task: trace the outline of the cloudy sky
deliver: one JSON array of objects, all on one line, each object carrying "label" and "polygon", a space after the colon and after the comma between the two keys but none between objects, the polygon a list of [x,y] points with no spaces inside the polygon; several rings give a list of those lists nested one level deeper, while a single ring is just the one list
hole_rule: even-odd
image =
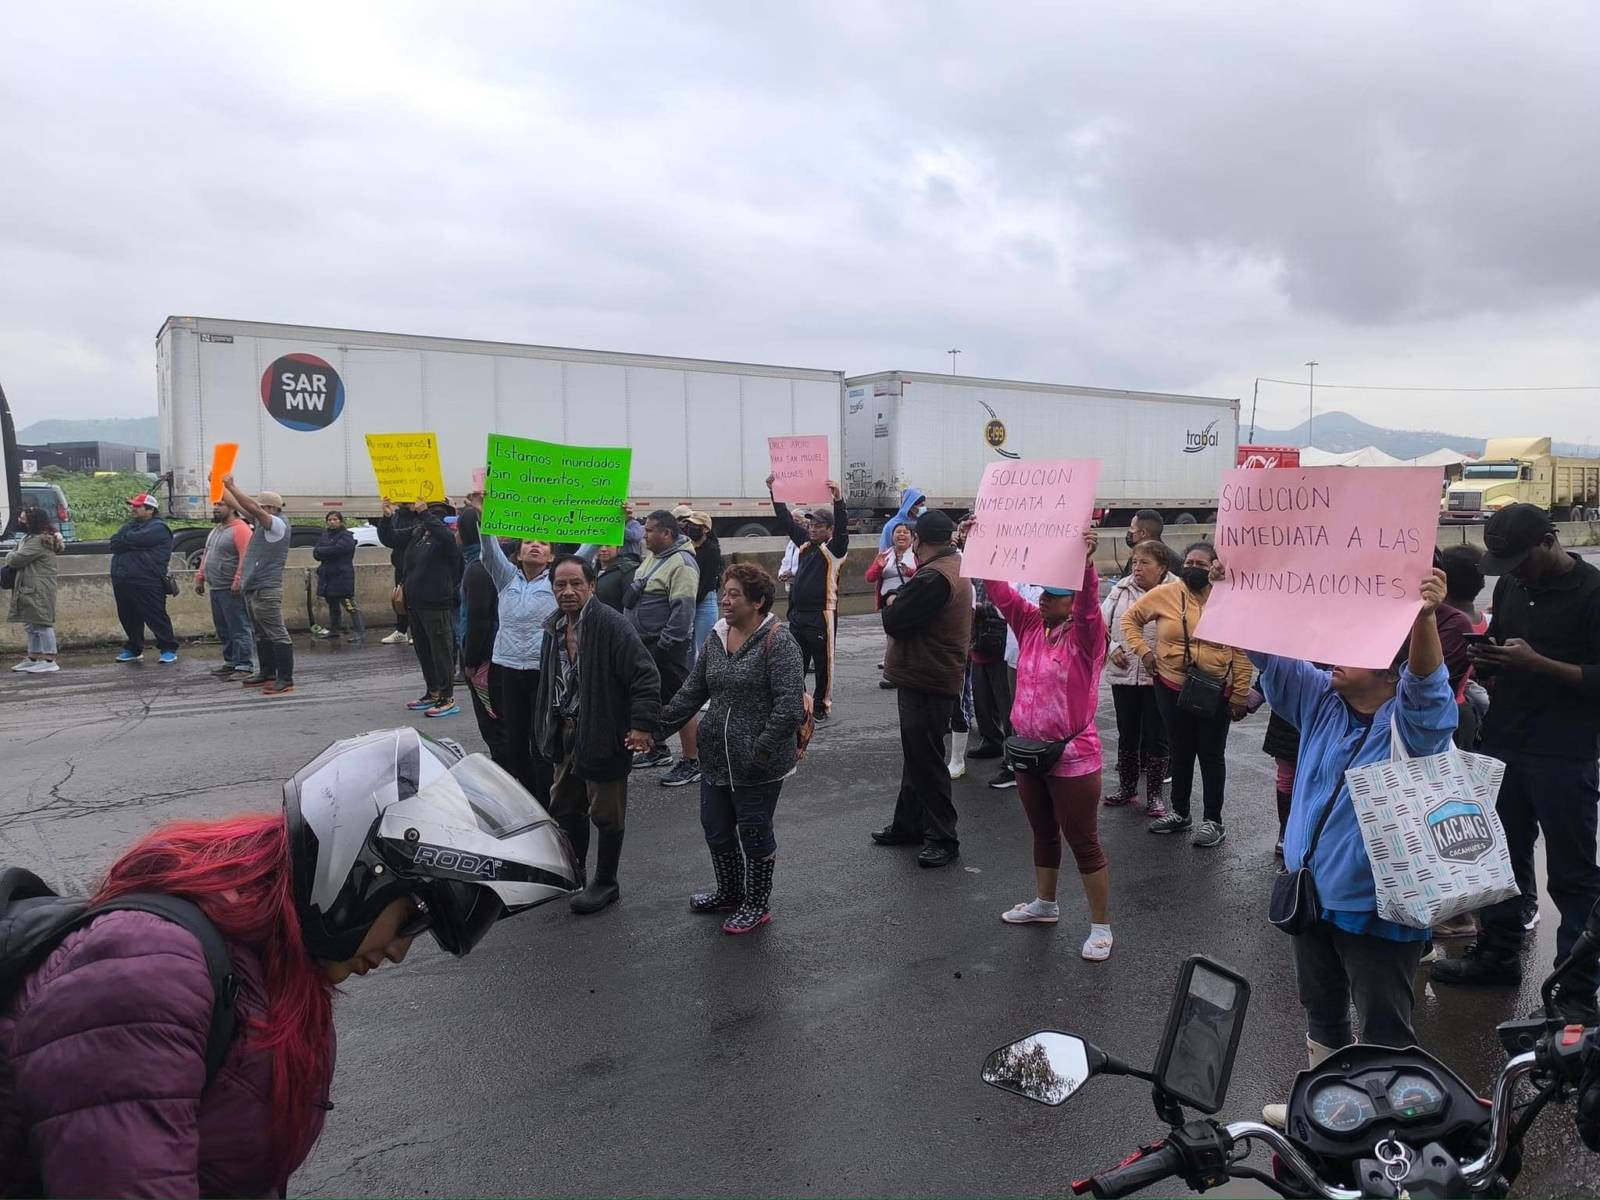
[{"label": "cloudy sky", "polygon": [[[1323,382],[1481,387],[1600,384],[1600,10],[1587,3],[1005,3],[579,3],[493,5],[121,3],[14,6],[0,47],[0,378],[20,419],[154,413],[153,336],[167,314],[222,316],[871,371],[948,369],[951,346],[968,374],[1243,397],[1247,412],[1256,376],[1302,380],[1311,357]],[[1388,426],[1600,440],[1600,393],[1319,392],[1318,399]],[[1304,388],[1262,384],[1261,423],[1287,425],[1304,417]]]}]

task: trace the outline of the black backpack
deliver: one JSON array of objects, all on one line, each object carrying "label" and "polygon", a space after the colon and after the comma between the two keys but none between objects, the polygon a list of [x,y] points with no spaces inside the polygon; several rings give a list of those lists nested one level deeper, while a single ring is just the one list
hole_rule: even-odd
[{"label": "black backpack", "polygon": [[238,980],[228,948],[220,932],[193,903],[174,896],[148,893],[130,894],[91,908],[82,898],[60,896],[32,872],[19,868],[0,869],[0,1012],[7,1009],[29,975],[69,933],[81,928],[103,913],[118,911],[138,911],[156,914],[194,934],[203,949],[214,992],[214,1001],[206,1048],[206,1086],[212,1082],[225,1060],[235,1033]]}]

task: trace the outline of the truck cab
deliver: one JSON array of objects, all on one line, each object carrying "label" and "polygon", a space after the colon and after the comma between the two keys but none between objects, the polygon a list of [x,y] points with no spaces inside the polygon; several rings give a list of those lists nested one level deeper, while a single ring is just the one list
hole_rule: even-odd
[{"label": "truck cab", "polygon": [[1481,521],[1512,503],[1534,503],[1559,521],[1584,519],[1600,505],[1600,460],[1554,456],[1551,437],[1489,439],[1482,459],[1465,464],[1462,478],[1449,486],[1441,503],[1441,520],[1447,522]]}]

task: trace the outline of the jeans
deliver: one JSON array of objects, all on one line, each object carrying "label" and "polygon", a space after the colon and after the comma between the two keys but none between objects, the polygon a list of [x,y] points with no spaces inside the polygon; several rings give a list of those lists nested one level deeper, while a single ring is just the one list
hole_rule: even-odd
[{"label": "jeans", "polygon": [[890,828],[898,833],[922,836],[927,845],[958,850],[957,815],[953,801],[952,784],[943,747],[957,699],[902,686],[897,691],[901,743],[903,755],[902,780]]},{"label": "jeans", "polygon": [[113,580],[113,591],[119,619],[126,636],[124,649],[135,654],[142,654],[145,642],[144,631],[147,625],[161,651],[176,652],[179,648],[167,610],[167,594],[161,582]]},{"label": "jeans", "polygon": [[365,625],[363,616],[353,597],[331,598],[325,598],[328,614],[328,632],[337,635],[342,631],[342,617],[347,614],[351,617],[354,637],[358,640],[365,640]]},{"label": "jeans", "polygon": [[540,751],[534,736],[534,715],[540,677],[539,670],[521,670],[493,664],[491,668],[491,693],[495,707],[502,720],[504,733],[503,758],[495,760],[543,805],[550,806],[554,767]]},{"label": "jeans", "polygon": [[[1600,768],[1595,759],[1558,759],[1521,756],[1497,747],[1485,747],[1484,752],[1507,763],[1497,803],[1518,885],[1526,896],[1536,895],[1533,848],[1541,830],[1544,834],[1548,892],[1561,913],[1556,940],[1556,962],[1566,957],[1583,932],[1590,909],[1600,895],[1600,866],[1596,866],[1597,806],[1600,802]],[[1513,958],[1522,945],[1521,897],[1514,897],[1480,911],[1481,948]],[[1562,989],[1592,999],[1600,980],[1600,970],[1592,966],[1569,975]]]},{"label": "jeans", "polygon": [[213,623],[222,648],[224,662],[235,666],[251,667],[254,660],[254,632],[247,605],[242,595],[233,593],[230,588],[208,588]]},{"label": "jeans", "polygon": [[1195,763],[1198,758],[1203,783],[1203,820],[1221,822],[1226,777],[1225,748],[1231,720],[1226,706],[1220,706],[1216,716],[1202,717],[1178,709],[1178,692],[1159,681],[1153,685],[1157,705],[1166,727],[1170,749],[1170,767],[1172,780],[1171,807],[1180,816],[1190,816]]},{"label": "jeans", "polygon": [[691,674],[696,660],[720,615],[717,592],[713,591],[699,601],[696,607],[693,640],[690,654],[689,665]]},{"label": "jeans", "polygon": [[414,649],[424,676],[426,693],[442,703],[452,700],[455,674],[454,611],[449,608],[408,608],[408,614]]},{"label": "jeans", "polygon": [[777,846],[773,826],[775,807],[784,781],[779,780],[757,785],[733,787],[715,784],[702,776],[700,804],[700,816],[708,847],[713,854],[726,853],[740,847],[750,859],[763,859],[775,853]]},{"label": "jeans", "polygon": [[1013,696],[1009,669],[1001,658],[991,663],[970,662],[968,670],[977,728],[982,741],[999,746],[1013,733],[1010,718]]},{"label": "jeans", "polygon": [[1399,942],[1376,936],[1346,932],[1322,920],[1292,939],[1299,996],[1307,1015],[1309,1037],[1320,1044],[1337,1049],[1354,1043],[1349,1011],[1353,1002],[1363,1043],[1402,1048],[1417,1043],[1412,1021],[1414,1002],[1413,976],[1426,944],[1420,941]]}]

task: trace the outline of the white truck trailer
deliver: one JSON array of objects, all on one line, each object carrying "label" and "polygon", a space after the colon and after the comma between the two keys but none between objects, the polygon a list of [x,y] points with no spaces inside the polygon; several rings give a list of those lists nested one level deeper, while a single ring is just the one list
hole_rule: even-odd
[{"label": "white truck trailer", "polygon": [[1107,525],[1124,524],[1138,508],[1155,508],[1169,524],[1207,523],[1214,517],[1222,474],[1234,465],[1238,435],[1239,400],[1116,390],[896,371],[845,379],[845,488],[851,508],[893,513],[906,486],[922,488],[933,507],[959,512],[971,509],[984,467],[1001,458],[1097,458],[1103,462],[1097,501]]},{"label": "white truck trailer", "polygon": [[[842,372],[190,317],[168,317],[156,339],[162,464],[170,473],[172,517],[209,517],[207,478],[214,443],[240,443],[236,474],[247,489],[271,488],[284,496],[290,517],[319,517],[334,509],[356,516],[375,516],[381,503],[364,441],[367,432],[437,432],[446,489],[456,496],[467,491],[473,469],[484,465],[487,435],[496,432],[580,445],[632,447],[632,502],[636,515],[684,502],[711,515],[718,535],[755,536],[777,531],[764,481],[769,469],[768,436],[828,434],[837,478],[841,456]],[[197,550],[205,531],[179,531],[178,554]]]}]

